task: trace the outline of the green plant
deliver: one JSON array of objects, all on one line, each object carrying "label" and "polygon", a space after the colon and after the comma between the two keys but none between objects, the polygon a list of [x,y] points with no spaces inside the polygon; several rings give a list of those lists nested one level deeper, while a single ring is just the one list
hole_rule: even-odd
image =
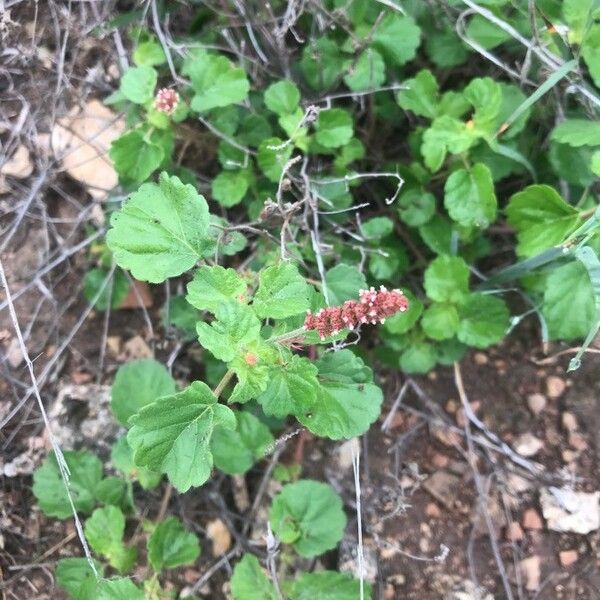
[{"label": "green plant", "polygon": [[[569,366],[576,368],[600,325],[600,212],[597,195],[600,166],[599,84],[600,68],[598,6],[590,0],[541,1],[532,14],[530,3],[497,0],[463,16],[464,38],[457,35],[458,1],[432,15],[426,2],[406,1],[398,11],[388,2],[329,0],[299,16],[290,40],[282,46],[287,31],[261,41],[280,52],[266,65],[255,39],[247,41],[256,54],[239,56],[215,50],[223,15],[199,10],[195,27],[181,37],[182,55],[168,56],[154,35],[138,27],[132,32],[134,61],[107,102],[126,113],[128,128],[109,151],[128,199],[111,213],[109,230],[96,269],[86,275],[86,296],[100,309],[108,309],[109,299],[100,284],[114,264],[111,306],[125,293],[124,273],[156,285],[178,277],[188,292],[171,299],[163,314],[165,325],[176,327],[184,341],[199,340],[206,377],[179,389],[164,367],[151,360],[122,365],[113,385],[112,407],[118,421],[129,430],[113,449],[113,464],[127,476],[124,480],[104,479],[96,459],[68,453],[74,468],[71,484],[77,510],[90,513],[98,502],[133,511],[132,481],[155,487],[163,474],[182,493],[207,481],[214,467],[228,474],[243,474],[275,448],[273,420],[293,419],[316,435],[336,440],[362,435],[379,416],[384,395],[369,364],[417,374],[461,360],[468,348],[486,348],[500,342],[526,318],[536,319],[541,341],[586,339]],[[334,547],[341,537],[346,517],[328,487],[302,480],[286,486],[271,507],[271,525],[277,538],[307,557]],[[288,598],[326,597],[323,590],[336,589],[335,599],[357,598],[357,583],[343,574],[307,573],[281,584]],[[246,555],[235,568],[231,589],[236,599],[280,597],[276,581],[264,574],[256,557]],[[64,518],[70,513],[50,458],[36,474],[34,490],[46,514]],[[106,506],[95,510],[115,529],[109,545],[89,543],[118,570],[126,571],[133,556],[123,543],[118,513]],[[522,61],[521,39],[539,38],[541,48],[528,72],[518,78],[510,65]],[[200,131],[210,137],[215,159],[201,167],[183,151],[196,143]],[[402,287],[387,313],[363,290]],[[86,564],[76,579],[65,566],[64,589],[90,585]],[[320,498],[329,510],[326,527],[308,517]],[[166,520],[154,529],[184,540],[179,527]],[[478,51],[497,58],[498,69],[481,69]],[[155,556],[157,544],[148,545],[150,565],[168,565],[170,560]],[[285,482],[298,474],[282,465],[276,476]],[[557,106],[551,92],[573,91]],[[84,478],[74,463],[89,462]],[[193,541],[181,553],[191,561]],[[284,3],[273,2],[274,10],[284,12]]]}]

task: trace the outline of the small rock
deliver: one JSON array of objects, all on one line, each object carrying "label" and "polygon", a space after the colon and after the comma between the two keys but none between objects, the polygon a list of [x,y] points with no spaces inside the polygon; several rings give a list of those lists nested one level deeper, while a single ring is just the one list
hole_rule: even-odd
[{"label": "small rock", "polygon": [[493,600],[493,596],[485,587],[476,585],[470,580],[465,580],[453,586],[452,589],[443,595],[443,600]]},{"label": "small rock", "polygon": [[[340,548],[339,571],[352,574],[356,579],[360,579],[361,571],[357,554],[357,544],[356,539],[351,536],[347,536],[341,541]],[[365,544],[363,548],[362,574],[365,581],[374,584],[377,578],[378,570],[377,554],[374,548]]]},{"label": "small rock", "polygon": [[[466,421],[464,408],[460,407],[456,412],[455,416],[456,422],[459,427],[464,428]],[[480,402],[476,400],[476,401],[471,402],[471,408],[474,413],[477,413],[481,406]]]},{"label": "small rock", "polygon": [[523,530],[518,522],[514,521],[509,524],[506,530],[506,539],[509,541],[516,542],[520,541],[524,539],[524,534]]},{"label": "small rock", "polygon": [[539,514],[535,508],[529,508],[524,512],[522,521],[524,529],[535,530],[543,530],[543,522]]},{"label": "small rock", "polygon": [[568,438],[568,442],[571,447],[578,451],[583,451],[588,448],[588,444],[586,440],[582,434],[577,432],[570,432]]},{"label": "small rock", "polygon": [[596,530],[600,527],[600,517],[599,510],[600,490],[592,493],[577,492],[567,487],[560,488],[549,487],[540,489],[540,500],[543,515],[547,522],[548,528],[554,531],[579,533],[584,535]]},{"label": "small rock", "polygon": [[574,450],[568,449],[564,449],[561,454],[563,461],[566,463],[571,463],[575,461],[578,457],[579,456],[579,452]]},{"label": "small rock", "polygon": [[19,145],[12,157],[0,167],[0,173],[5,176],[11,176],[20,179],[27,178],[33,171],[33,164],[31,160],[29,150],[23,145]]},{"label": "small rock", "polygon": [[406,578],[405,575],[401,574],[395,574],[388,577],[387,581],[398,587],[404,586],[406,582]]},{"label": "small rock", "polygon": [[535,393],[529,395],[527,399],[528,408],[534,415],[538,415],[545,409],[547,402],[545,396],[539,393]]},{"label": "small rock", "polygon": [[519,495],[527,491],[532,488],[532,482],[528,479],[516,473],[509,473],[506,482],[509,493],[513,495]]},{"label": "small rock", "polygon": [[6,358],[9,364],[13,369],[18,367],[22,363],[24,358],[22,354],[18,338],[14,337],[9,343],[8,347],[6,351]]},{"label": "small rock", "polygon": [[145,341],[139,334],[124,343],[124,350],[130,360],[132,359],[145,358],[153,358],[153,352]]},{"label": "small rock", "polygon": [[385,585],[383,592],[383,596],[384,600],[395,600],[396,596],[396,594],[395,587],[390,583],[389,583]]},{"label": "small rock", "polygon": [[149,308],[153,306],[153,299],[150,286],[145,282],[134,280],[133,285],[130,287],[127,295],[119,306],[120,309],[137,309],[141,307]]},{"label": "small rock", "polygon": [[431,475],[423,484],[424,489],[430,493],[435,499],[448,508],[452,509],[461,485],[461,480],[457,477],[445,471],[440,470]]},{"label": "small rock", "polygon": [[437,504],[431,502],[430,501],[425,508],[425,515],[430,518],[437,519],[441,518],[441,512]]},{"label": "small rock", "polygon": [[335,453],[337,475],[341,475],[352,467],[353,459],[353,455],[360,455],[360,444],[358,438],[352,438],[339,445]]},{"label": "small rock", "polygon": [[474,355],[474,362],[478,365],[484,365],[488,363],[488,359],[487,355],[481,352],[476,352]]},{"label": "small rock", "polygon": [[573,564],[578,560],[578,554],[576,550],[568,550],[559,552],[559,559],[560,563],[563,568],[567,568]]},{"label": "small rock", "polygon": [[453,399],[449,399],[446,403],[445,407],[446,411],[450,414],[455,414],[458,409],[458,403],[457,401]]},{"label": "small rock", "polygon": [[450,459],[446,455],[436,452],[433,456],[431,460],[432,465],[437,468],[440,469],[447,467]]},{"label": "small rock", "polygon": [[122,340],[120,336],[107,336],[107,348],[109,352],[113,357],[117,357],[121,351]]},{"label": "small rock", "polygon": [[570,412],[564,412],[562,415],[561,420],[563,428],[568,432],[573,432],[578,429],[578,425],[577,420],[574,414]]},{"label": "small rock", "polygon": [[549,398],[556,399],[560,397],[564,392],[566,388],[566,382],[558,376],[549,376],[546,380],[546,392]]},{"label": "small rock", "polygon": [[231,535],[225,523],[220,519],[216,519],[208,523],[206,530],[207,537],[212,541],[212,553],[215,558],[223,555],[228,551],[231,546]]},{"label": "small rock", "polygon": [[540,557],[536,555],[520,560],[519,567],[522,575],[525,581],[525,588],[529,591],[535,591],[539,588],[541,575],[541,564]]},{"label": "small rock", "polygon": [[514,443],[514,448],[517,453],[525,457],[531,457],[537,454],[543,447],[543,441],[533,435],[529,431],[519,436]]}]

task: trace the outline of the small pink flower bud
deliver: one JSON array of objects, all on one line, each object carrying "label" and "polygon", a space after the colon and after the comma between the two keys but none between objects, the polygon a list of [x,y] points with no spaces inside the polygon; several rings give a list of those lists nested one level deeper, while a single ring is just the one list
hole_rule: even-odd
[{"label": "small pink flower bud", "polygon": [[156,110],[171,115],[175,110],[179,102],[179,94],[175,90],[168,88],[162,88],[157,93],[155,97],[154,104]]}]

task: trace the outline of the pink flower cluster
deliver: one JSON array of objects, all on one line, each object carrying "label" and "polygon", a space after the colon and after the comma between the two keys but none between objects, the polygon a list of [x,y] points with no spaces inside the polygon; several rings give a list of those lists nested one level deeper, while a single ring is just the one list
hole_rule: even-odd
[{"label": "pink flower cluster", "polygon": [[335,335],[345,328],[352,330],[366,323],[374,324],[378,323],[384,323],[386,318],[400,312],[406,311],[409,305],[408,300],[401,290],[396,289],[389,291],[383,286],[377,291],[372,287],[368,290],[359,290],[359,301],[352,300],[346,301],[342,306],[324,308],[314,315],[308,310],[304,324],[305,330],[316,330],[322,340],[327,336]]},{"label": "pink flower cluster", "polygon": [[172,114],[175,110],[179,102],[179,94],[174,90],[167,88],[161,88],[155,96],[154,105],[157,111],[168,114]]}]

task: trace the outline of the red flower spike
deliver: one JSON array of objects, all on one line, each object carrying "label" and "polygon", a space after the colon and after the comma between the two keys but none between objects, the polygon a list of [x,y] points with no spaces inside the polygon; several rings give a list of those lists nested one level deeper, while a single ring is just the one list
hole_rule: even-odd
[{"label": "red flower spike", "polygon": [[174,90],[167,88],[162,88],[157,93],[155,97],[154,104],[156,110],[168,114],[172,114],[175,110],[179,102],[179,94]]},{"label": "red flower spike", "polygon": [[400,289],[389,291],[382,285],[378,292],[372,287],[368,290],[359,290],[359,301],[349,300],[340,306],[321,309],[317,314],[313,314],[308,310],[304,325],[305,330],[315,330],[322,340],[329,336],[338,334],[342,329],[354,330],[364,323],[376,324],[385,322],[385,318],[389,317],[397,313],[406,311],[409,306],[408,300]]}]

